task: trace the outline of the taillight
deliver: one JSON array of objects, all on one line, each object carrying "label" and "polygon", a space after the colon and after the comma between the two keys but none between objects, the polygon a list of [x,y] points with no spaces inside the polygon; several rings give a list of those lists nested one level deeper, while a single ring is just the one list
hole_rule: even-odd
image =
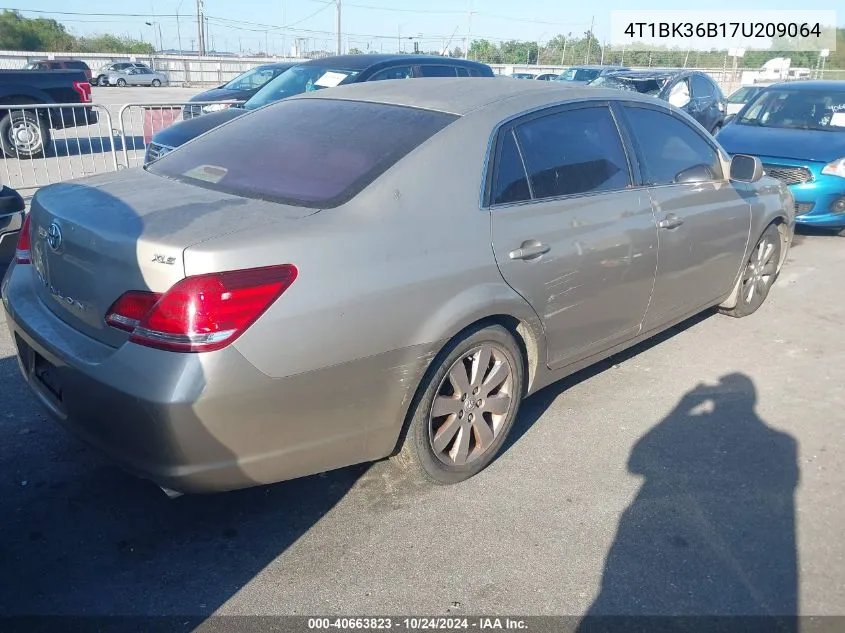
[{"label": "taillight", "polygon": [[228,345],[249,328],[296,279],[298,270],[292,265],[277,266],[194,276],[183,279],[161,296],[151,292],[131,291],[121,296],[106,313],[106,324],[131,332],[130,341],[145,346],[180,352],[204,352],[218,350]]},{"label": "taillight", "polygon": [[150,312],[159,299],[161,295],[152,292],[132,291],[123,294],[108,311],[105,320],[108,325],[131,333],[140,323],[142,318]]},{"label": "taillight", "polygon": [[31,264],[31,256],[30,215],[26,214],[18,239],[15,252],[15,264]]},{"label": "taillight", "polygon": [[86,81],[73,81],[72,85],[74,90],[80,95],[81,102],[86,103],[91,101],[91,85]]}]

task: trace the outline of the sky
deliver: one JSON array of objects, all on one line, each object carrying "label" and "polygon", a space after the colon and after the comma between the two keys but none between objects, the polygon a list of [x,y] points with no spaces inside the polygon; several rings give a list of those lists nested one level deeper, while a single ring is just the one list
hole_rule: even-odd
[{"label": "sky", "polygon": [[[409,37],[418,38],[422,50],[462,47],[469,32],[472,39],[485,38],[495,41],[514,39],[544,42],[558,34],[583,34],[594,24],[594,33],[602,41],[610,38],[611,10],[673,10],[682,8],[676,0],[641,0],[635,5],[623,1],[533,0],[341,0],[344,47],[373,51],[396,52],[400,42],[404,50],[412,50],[413,44]],[[333,0],[204,0],[206,14],[209,18],[209,43],[218,51],[264,52],[266,44],[272,54],[287,55],[296,38],[309,38],[300,44],[307,50],[334,50],[336,44],[335,7]],[[73,34],[84,35],[106,32],[143,39],[159,47],[159,29],[163,48],[174,49],[189,49],[197,43],[196,0],[0,0],[1,8],[18,9],[27,17],[51,17],[65,24]],[[707,0],[706,6],[718,21],[720,10],[734,9],[759,10],[759,19],[764,20],[768,10],[796,9],[796,3],[783,0]],[[816,0],[811,8],[815,10],[835,10],[839,0]],[[838,26],[845,26],[844,10],[837,14]],[[142,14],[136,16],[113,14]]]}]

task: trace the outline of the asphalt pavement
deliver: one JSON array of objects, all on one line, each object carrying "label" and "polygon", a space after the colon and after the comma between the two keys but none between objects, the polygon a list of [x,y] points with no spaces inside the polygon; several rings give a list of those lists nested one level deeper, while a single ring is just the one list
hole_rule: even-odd
[{"label": "asphalt pavement", "polygon": [[843,351],[845,239],[824,235],[798,236],[787,265],[766,304],[753,317],[737,320],[707,312],[650,342],[528,398],[506,450],[487,470],[466,483],[449,487],[418,486],[389,461],[355,467],[285,483],[225,494],[168,499],[158,489],[107,464],[43,415],[19,377],[7,329],[0,329],[0,614],[430,614],[728,613],[844,614],[845,602],[845,505],[842,500],[845,440],[845,355]]}]

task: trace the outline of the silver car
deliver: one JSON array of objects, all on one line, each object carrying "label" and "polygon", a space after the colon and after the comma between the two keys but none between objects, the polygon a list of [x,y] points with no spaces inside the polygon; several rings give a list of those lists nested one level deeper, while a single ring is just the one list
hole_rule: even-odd
[{"label": "silver car", "polygon": [[363,83],[294,97],[239,117],[173,151],[148,167],[47,186],[36,192],[14,263],[2,282],[2,298],[23,375],[42,406],[71,431],[127,468],[173,492],[209,492],[269,483],[390,456],[425,479],[441,483],[459,482],[481,471],[502,448],[524,397],[712,306],[739,318],[761,307],[787,255],[794,228],[793,201],[785,185],[763,176],[759,159],[738,155],[731,159],[694,119],[665,103],[633,93],[555,83],[454,78]]},{"label": "silver car", "polygon": [[117,71],[112,71],[108,73],[107,78],[108,85],[121,87],[130,85],[159,87],[167,83],[167,76],[163,73],[151,69],[146,67],[138,67],[136,66]]}]

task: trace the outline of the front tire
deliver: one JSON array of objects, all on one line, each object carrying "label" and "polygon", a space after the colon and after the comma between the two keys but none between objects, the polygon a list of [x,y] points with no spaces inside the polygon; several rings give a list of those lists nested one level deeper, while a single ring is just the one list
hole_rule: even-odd
[{"label": "front tire", "polygon": [[120,87],[125,87],[127,84],[126,80],[122,78],[119,78],[116,83],[117,86]]},{"label": "front tire", "polygon": [[512,335],[499,324],[470,330],[447,345],[424,379],[409,412],[409,422],[402,449],[395,459],[430,483],[453,484],[470,478],[485,468],[495,457],[504,443],[516,418],[523,392],[524,374],[522,353]]},{"label": "front tire", "polygon": [[45,121],[32,111],[26,110],[8,112],[0,121],[0,144],[3,154],[8,158],[31,159],[43,157],[46,148],[50,142],[50,130]]},{"label": "front tire", "polygon": [[723,314],[738,318],[747,316],[755,312],[765,300],[777,276],[781,256],[782,242],[779,230],[776,225],[769,225],[760,237],[743,269],[739,284],[739,292],[736,306],[730,309],[722,309]]}]

